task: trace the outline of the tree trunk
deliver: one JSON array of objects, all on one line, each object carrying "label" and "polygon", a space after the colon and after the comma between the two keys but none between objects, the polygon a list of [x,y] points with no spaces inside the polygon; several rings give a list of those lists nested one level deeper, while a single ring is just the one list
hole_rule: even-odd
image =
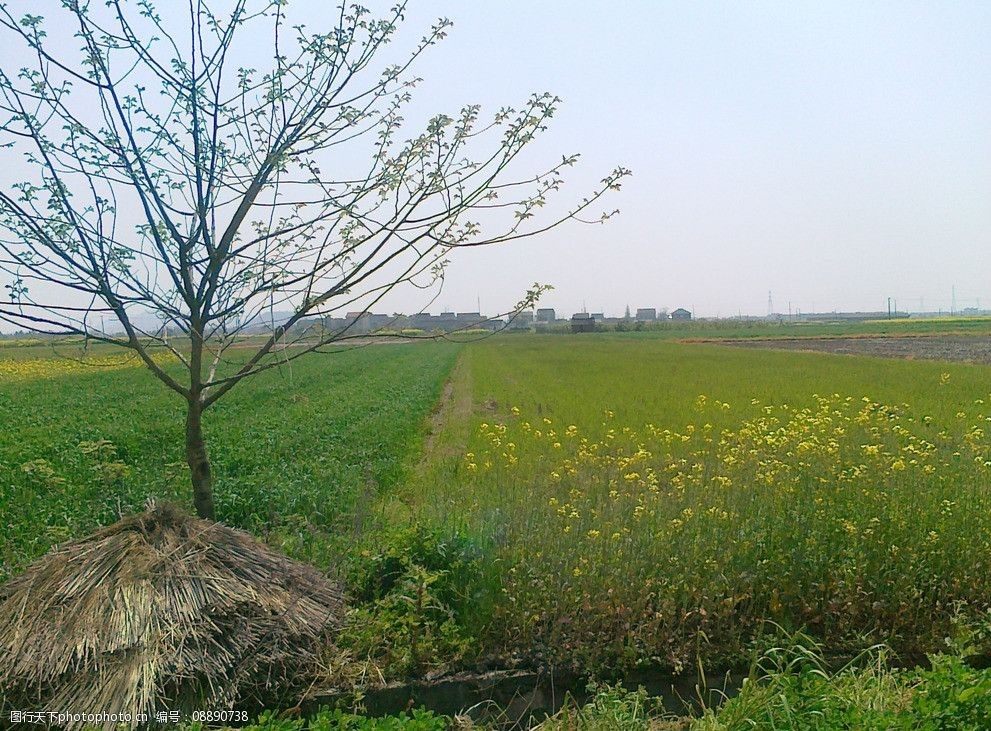
[{"label": "tree trunk", "polygon": [[198,516],[205,519],[214,520],[215,516],[212,489],[212,477],[210,464],[202,429],[202,404],[198,393],[188,403],[186,426],[186,451],[187,463],[190,469],[194,505]]}]

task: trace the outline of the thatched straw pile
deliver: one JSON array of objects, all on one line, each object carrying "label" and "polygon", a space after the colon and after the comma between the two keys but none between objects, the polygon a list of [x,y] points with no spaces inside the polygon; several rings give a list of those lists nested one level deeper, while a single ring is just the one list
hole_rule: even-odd
[{"label": "thatched straw pile", "polygon": [[8,709],[71,711],[75,713],[145,713],[154,720],[156,710],[222,709],[255,701],[270,701],[305,682],[329,633],[341,617],[343,606],[340,590],[314,568],[286,558],[245,533],[188,516],[174,507],[164,506],[119,522],[51,552],[0,589],[0,695]]}]

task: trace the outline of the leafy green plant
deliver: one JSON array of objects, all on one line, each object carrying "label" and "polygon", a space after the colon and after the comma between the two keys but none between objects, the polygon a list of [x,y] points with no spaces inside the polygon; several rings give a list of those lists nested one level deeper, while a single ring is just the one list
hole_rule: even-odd
[{"label": "leafy green plant", "polygon": [[29,475],[37,479],[45,486],[51,488],[59,487],[66,484],[66,479],[58,475],[57,471],[53,467],[47,459],[36,459],[26,462],[21,465],[21,470],[24,474]]},{"label": "leafy green plant", "polygon": [[446,606],[456,611],[466,604],[467,594],[480,575],[480,564],[483,554],[481,545],[464,532],[429,528],[417,525],[399,530],[387,537],[383,546],[377,550],[366,552],[353,570],[350,583],[355,599],[366,602],[381,599],[390,594],[407,574],[413,565],[438,575],[433,592]]},{"label": "leafy green plant", "polygon": [[633,692],[619,685],[598,684],[592,683],[587,687],[592,697],[583,707],[570,702],[566,703],[562,710],[538,726],[541,731],[561,731],[579,729],[586,731],[639,731],[652,727],[652,722],[659,722],[663,714],[663,707],[656,698],[651,698],[642,687]]},{"label": "leafy green plant", "polygon": [[481,552],[476,543],[462,533],[446,534],[414,528],[397,533],[380,551],[368,554],[354,570],[352,578],[355,598],[363,603],[351,613],[341,644],[359,656],[372,658],[391,675],[404,674],[419,675],[456,661],[467,653],[472,643],[462,621],[478,577]]},{"label": "leafy green plant", "polygon": [[931,658],[932,667],[920,674],[919,682],[912,699],[911,713],[919,722],[919,727],[926,730],[949,729],[960,731],[986,731],[991,723],[991,671],[974,669],[966,664],[961,657],[951,655],[938,655]]}]

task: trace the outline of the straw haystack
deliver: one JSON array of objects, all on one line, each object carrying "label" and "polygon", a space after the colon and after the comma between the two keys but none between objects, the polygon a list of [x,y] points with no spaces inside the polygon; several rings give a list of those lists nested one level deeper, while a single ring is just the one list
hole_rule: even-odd
[{"label": "straw haystack", "polygon": [[314,568],[286,558],[248,534],[189,516],[174,507],[165,506],[123,520],[83,539],[53,550],[0,589],[0,693],[9,708],[70,710],[76,713],[145,713],[151,719],[161,710],[218,709],[281,697],[305,681],[327,636],[341,617],[343,606],[340,590]]}]

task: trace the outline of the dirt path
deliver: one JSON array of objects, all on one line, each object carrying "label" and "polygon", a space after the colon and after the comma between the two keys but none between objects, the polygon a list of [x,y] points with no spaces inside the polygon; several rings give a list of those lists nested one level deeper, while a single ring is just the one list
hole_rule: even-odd
[{"label": "dirt path", "polygon": [[416,470],[417,476],[422,476],[434,465],[447,458],[461,453],[467,441],[467,430],[470,416],[472,412],[472,387],[470,370],[463,352],[455,364],[444,386],[441,396],[430,417],[429,431],[424,441],[422,453]]},{"label": "dirt path", "polygon": [[893,358],[935,360],[991,364],[991,336],[983,335],[968,336],[964,335],[936,335],[932,336],[888,337],[783,338],[714,340],[706,342],[741,347],[832,353]]}]

